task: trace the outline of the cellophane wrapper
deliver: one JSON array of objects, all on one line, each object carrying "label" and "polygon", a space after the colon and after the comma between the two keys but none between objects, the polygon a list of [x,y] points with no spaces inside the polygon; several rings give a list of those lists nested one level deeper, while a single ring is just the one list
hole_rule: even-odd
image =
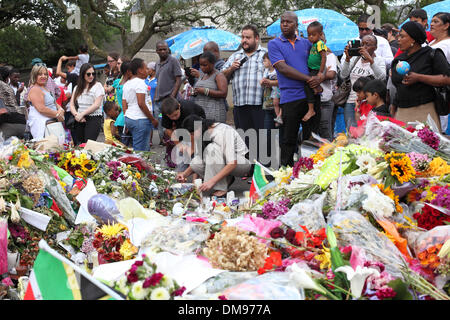
[{"label": "cellophane wrapper", "polygon": [[401,253],[393,243],[382,233],[377,230],[361,213],[354,211],[331,211],[328,217],[328,223],[332,226],[338,240],[338,246],[354,246],[364,248],[369,258],[373,261],[381,262],[386,266],[386,271],[395,277],[402,277],[400,267],[404,265],[404,260]]},{"label": "cellophane wrapper", "polygon": [[414,247],[414,251],[416,255],[425,250],[429,248],[438,244],[444,244],[450,237],[450,225],[446,225],[444,226],[438,226],[428,231],[423,233],[419,236],[415,242]]},{"label": "cellophane wrapper", "polygon": [[144,247],[156,247],[168,252],[178,255],[186,255],[195,253],[210,236],[209,225],[204,223],[190,222],[180,219],[175,219],[168,225],[155,228],[144,240],[141,246]]}]

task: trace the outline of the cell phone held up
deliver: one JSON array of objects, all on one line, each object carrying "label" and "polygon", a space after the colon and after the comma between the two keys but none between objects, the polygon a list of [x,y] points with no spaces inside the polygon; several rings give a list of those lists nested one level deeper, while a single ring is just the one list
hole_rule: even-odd
[{"label": "cell phone held up", "polygon": [[246,56],[244,57],[239,61],[241,67],[245,62],[249,61],[248,60],[248,57]]},{"label": "cell phone held up", "polygon": [[360,56],[360,52],[359,51],[361,47],[361,41],[359,40],[351,40],[348,42],[349,46],[348,52],[349,56]]}]

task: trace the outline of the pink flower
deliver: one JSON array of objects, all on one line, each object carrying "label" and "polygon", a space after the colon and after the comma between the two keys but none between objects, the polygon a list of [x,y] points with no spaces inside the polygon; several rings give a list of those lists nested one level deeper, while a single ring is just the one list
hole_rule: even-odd
[{"label": "pink flower", "polygon": [[143,265],[143,261],[136,261],[133,265],[138,267]]},{"label": "pink flower", "polygon": [[173,294],[175,296],[182,296],[186,289],[184,286],[174,291]]},{"label": "pink flower", "polygon": [[225,295],[222,295],[217,297],[219,298],[217,299],[222,300],[228,300]]},{"label": "pink flower", "polygon": [[161,280],[164,275],[161,273],[155,273],[150,277],[145,279],[144,283],[143,284],[143,288],[148,288],[148,287],[157,285]]},{"label": "pink flower", "polygon": [[390,287],[387,286],[379,290],[377,290],[375,294],[376,294],[377,298],[381,300],[386,299],[392,298],[396,296],[396,292]]},{"label": "pink flower", "polygon": [[131,272],[127,275],[127,279],[129,283],[133,283],[138,281],[139,279],[138,280],[138,276],[135,272]]}]

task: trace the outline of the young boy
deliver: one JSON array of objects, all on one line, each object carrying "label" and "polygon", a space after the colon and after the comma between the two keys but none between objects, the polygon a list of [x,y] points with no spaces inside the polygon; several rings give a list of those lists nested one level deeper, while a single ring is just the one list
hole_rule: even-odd
[{"label": "young boy", "polygon": [[103,129],[105,138],[105,144],[111,144],[118,145],[126,148],[126,146],[120,142],[120,135],[117,128],[114,124],[120,112],[119,106],[113,101],[106,101],[103,106],[103,110],[107,117],[104,121],[104,125]]},{"label": "young boy", "polygon": [[86,45],[81,45],[79,48],[79,53],[78,55],[69,57],[65,56],[61,57],[62,61],[71,60],[77,61],[76,62],[75,68],[73,72],[78,76],[82,65],[89,62],[90,57],[88,53],[88,46]]},{"label": "young boy", "polygon": [[370,110],[380,116],[384,116],[391,117],[388,106],[386,105],[386,101],[387,91],[386,86],[384,82],[380,80],[371,80],[364,86],[364,90],[366,97],[367,103],[374,107]]},{"label": "young boy", "polygon": [[367,102],[365,93],[363,89],[364,89],[364,87],[371,79],[367,77],[361,77],[356,80],[352,88],[354,92],[355,90],[356,95],[355,108],[355,120],[358,122],[363,115],[366,116],[372,108],[372,106]]},{"label": "young boy", "polygon": [[264,92],[264,96],[263,109],[267,108],[268,111],[273,107],[275,114],[275,126],[279,126],[283,124],[282,117],[282,111],[280,107],[280,91],[278,87],[278,83],[276,71],[271,63],[267,52],[263,57],[263,64],[266,69],[263,78],[260,83],[265,88]]},{"label": "young boy", "polygon": [[[314,45],[312,45],[308,59],[308,65],[309,71],[311,76],[320,74],[324,72],[326,63],[327,55],[327,47],[322,39],[324,35],[323,32],[323,25],[316,20],[307,26],[308,40]],[[306,85],[305,88],[305,92],[307,96],[308,104],[308,111],[302,120],[306,121],[315,115],[314,106],[315,99],[314,95],[320,94],[323,90],[321,86],[313,89]]]}]

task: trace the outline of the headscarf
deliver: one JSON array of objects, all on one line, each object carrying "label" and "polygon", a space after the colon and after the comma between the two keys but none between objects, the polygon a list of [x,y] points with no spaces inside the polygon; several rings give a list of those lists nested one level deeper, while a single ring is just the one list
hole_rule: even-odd
[{"label": "headscarf", "polygon": [[422,25],[417,22],[411,21],[407,21],[402,27],[403,30],[413,39],[420,45],[421,45],[426,41],[427,37],[426,33]]}]

